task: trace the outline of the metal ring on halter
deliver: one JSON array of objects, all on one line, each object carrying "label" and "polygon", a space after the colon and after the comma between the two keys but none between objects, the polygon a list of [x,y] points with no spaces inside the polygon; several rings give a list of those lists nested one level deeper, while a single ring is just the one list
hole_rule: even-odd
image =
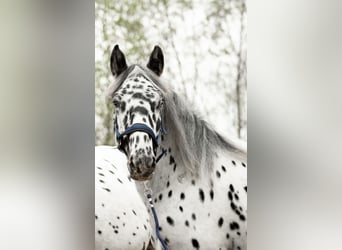
[{"label": "metal ring on halter", "polygon": [[153,195],[152,194],[152,190],[150,186],[148,181],[144,181],[143,184],[144,182],[144,192],[146,196],[149,194]]}]

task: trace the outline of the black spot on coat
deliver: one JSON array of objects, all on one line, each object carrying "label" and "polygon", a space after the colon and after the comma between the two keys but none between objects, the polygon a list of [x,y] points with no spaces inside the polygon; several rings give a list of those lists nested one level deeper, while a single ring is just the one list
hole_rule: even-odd
[{"label": "black spot on coat", "polygon": [[203,203],[205,201],[205,197],[204,193],[202,189],[199,189],[199,193],[200,199]]},{"label": "black spot on coat", "polygon": [[171,164],[175,163],[174,157],[171,155],[170,154],[170,158],[169,165],[173,165]]},{"label": "black spot on coat", "polygon": [[191,241],[194,248],[199,249],[200,248],[199,241],[198,243],[197,239],[192,239]]},{"label": "black spot on coat", "polygon": [[185,194],[183,193],[180,194],[180,199],[183,200],[185,199]]},{"label": "black spot on coat", "polygon": [[214,198],[214,191],[212,190],[210,190],[210,197],[212,201]]},{"label": "black spot on coat", "polygon": [[231,222],[233,223],[230,223],[230,229],[233,230],[239,229],[239,224],[235,222]]},{"label": "black spot on coat", "polygon": [[169,225],[174,226],[174,221],[171,217],[167,216],[166,219]]},{"label": "black spot on coat", "polygon": [[228,191],[228,196],[229,200],[233,201],[231,200],[233,199],[232,192],[230,191]]},{"label": "black spot on coat", "polygon": [[222,227],[224,221],[222,217],[220,217],[218,221],[218,226],[221,227]]}]

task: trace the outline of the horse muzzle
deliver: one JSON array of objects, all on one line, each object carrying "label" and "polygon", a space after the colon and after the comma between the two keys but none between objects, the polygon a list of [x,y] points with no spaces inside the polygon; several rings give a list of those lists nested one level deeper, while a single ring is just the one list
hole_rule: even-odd
[{"label": "horse muzzle", "polygon": [[139,181],[143,181],[147,180],[151,178],[156,166],[155,157],[154,157],[142,155],[140,156],[134,156],[130,157],[130,159],[128,163],[128,168],[130,173],[130,177],[135,180]]}]

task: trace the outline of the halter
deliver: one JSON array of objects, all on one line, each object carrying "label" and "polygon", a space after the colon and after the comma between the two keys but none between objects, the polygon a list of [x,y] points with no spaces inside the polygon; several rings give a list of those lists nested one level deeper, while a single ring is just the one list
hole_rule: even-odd
[{"label": "halter", "polygon": [[[124,131],[121,134],[118,129],[117,124],[114,125],[114,131],[116,135],[117,143],[118,141],[119,146],[124,152],[127,156],[127,154],[125,150],[122,146],[122,141],[124,136],[128,136],[133,133],[138,131],[143,132],[147,134],[151,137],[153,142],[153,146],[157,148],[159,145],[159,143],[161,135],[166,135],[167,133],[161,122],[161,128],[156,136],[154,132],[148,125],[141,123],[135,123],[129,127]],[[158,163],[159,161],[166,152],[166,149],[162,149],[162,150],[161,154],[157,157],[156,162]]]},{"label": "halter", "polygon": [[[122,140],[124,136],[128,136],[133,133],[138,131],[143,132],[147,134],[152,138],[154,147],[158,147],[159,146],[159,142],[161,135],[166,135],[167,133],[162,124],[161,123],[161,128],[158,133],[159,134],[155,135],[154,131],[149,127],[145,124],[140,123],[136,123],[127,128],[126,130],[121,133],[119,131],[116,122],[114,126],[114,131],[116,135],[117,142],[119,143],[119,148],[120,148],[122,144]],[[164,250],[168,250],[168,248],[165,242],[162,238],[160,234],[158,217],[152,201],[152,191],[149,187],[147,182],[144,182],[145,188],[145,194],[149,202],[155,223],[155,226],[156,234],[161,243]],[[157,157],[156,162],[158,163],[159,161],[162,157],[167,151],[166,149],[162,149],[162,150],[161,154]],[[126,153],[124,148],[121,149]]]}]

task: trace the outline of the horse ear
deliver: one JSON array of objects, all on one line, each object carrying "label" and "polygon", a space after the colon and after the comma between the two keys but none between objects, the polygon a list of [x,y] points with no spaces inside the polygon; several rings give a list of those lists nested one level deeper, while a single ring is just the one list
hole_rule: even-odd
[{"label": "horse ear", "polygon": [[160,47],[156,45],[154,48],[153,52],[151,53],[147,67],[153,71],[153,72],[159,76],[162,74],[164,65],[164,58],[163,53]]},{"label": "horse ear", "polygon": [[127,69],[127,66],[125,57],[122,51],[120,50],[118,45],[115,45],[112,51],[111,57],[110,60],[110,65],[111,71],[114,76],[117,76]]}]

